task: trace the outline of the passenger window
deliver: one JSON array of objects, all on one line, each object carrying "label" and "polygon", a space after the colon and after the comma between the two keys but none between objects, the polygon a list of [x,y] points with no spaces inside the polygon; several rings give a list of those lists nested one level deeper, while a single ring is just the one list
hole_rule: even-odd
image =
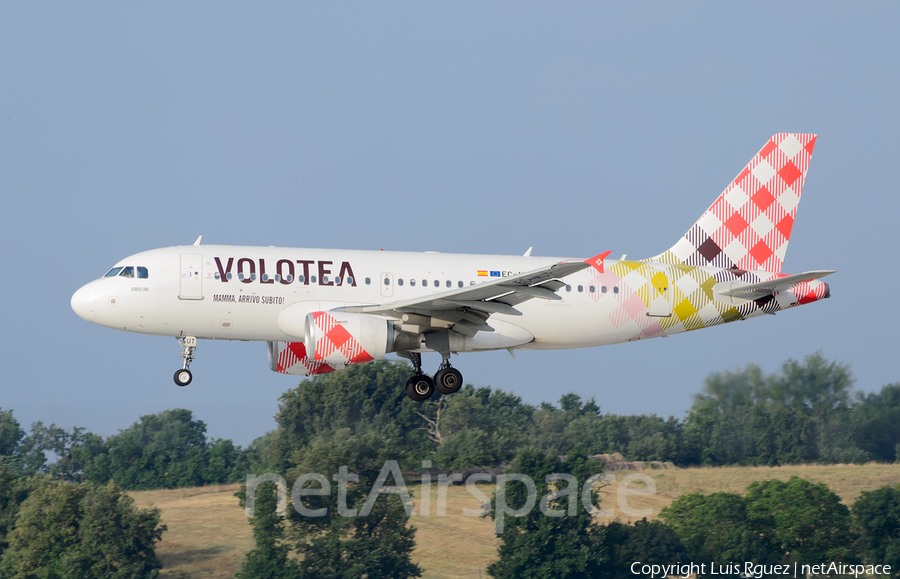
[{"label": "passenger window", "polygon": [[607,294],[607,287],[605,286],[601,286],[601,292],[605,294],[606,292]]},{"label": "passenger window", "polygon": [[305,278],[302,274],[298,276],[298,283],[303,283],[305,282]]},{"label": "passenger window", "polygon": [[268,274],[264,273],[263,275],[262,273],[262,280],[263,282],[267,282],[269,279],[269,278]]},{"label": "passenger window", "polygon": [[589,288],[590,293],[595,293],[596,291],[596,290],[595,286],[591,285]]},{"label": "passenger window", "polygon": [[391,285],[390,284],[390,278],[386,277],[385,277],[383,281],[385,286]]},{"label": "passenger window", "polygon": [[411,279],[410,282],[410,286],[414,286],[416,285],[416,281],[415,279]]},{"label": "passenger window", "polygon": [[439,280],[434,280],[434,287],[436,288],[440,287]]},{"label": "passenger window", "polygon": [[566,290],[567,292],[571,292],[571,285],[566,285]]},{"label": "passenger window", "polygon": [[274,279],[277,282],[281,282],[281,278],[280,274],[275,274]]},{"label": "passenger window", "polygon": [[613,291],[613,293],[618,294],[619,292],[619,288],[616,286],[614,286]]},{"label": "passenger window", "polygon": [[[367,277],[365,279],[365,283],[366,285],[370,285],[371,283],[371,278]],[[301,277],[302,279],[302,276]]]},{"label": "passenger window", "polygon": [[341,285],[342,281],[341,277],[337,276],[339,277],[335,277],[334,281],[335,285]]},{"label": "passenger window", "polygon": [[226,275],[226,279],[228,280],[232,280],[233,279],[233,275],[232,272],[228,272]]},{"label": "passenger window", "polygon": [[328,279],[329,279],[327,275],[323,275],[325,276],[322,276],[322,283],[327,285],[329,283]]},{"label": "passenger window", "polygon": [[315,275],[311,275],[313,276],[310,276],[310,282],[314,284],[315,284],[317,279]]},{"label": "passenger window", "polygon": [[452,286],[452,284],[450,280],[447,280],[446,282],[446,286],[447,288],[451,288]]},{"label": "passenger window", "polygon": [[256,277],[256,273],[251,273],[250,276],[251,281],[255,281],[257,276]]},{"label": "passenger window", "polygon": [[346,279],[346,283],[350,285],[353,285],[353,277],[349,276]]},{"label": "passenger window", "polygon": [[473,285],[477,284],[476,283],[475,281],[470,281],[470,286]]},{"label": "passenger window", "polygon": [[120,267],[114,267],[106,273],[104,277],[114,277],[124,268]]},{"label": "passenger window", "polygon": [[134,268],[131,266],[126,266],[128,267],[124,267],[119,275],[122,277],[129,278],[134,278]]},{"label": "passenger window", "polygon": [[584,286],[580,285],[577,287],[577,291],[580,293],[584,292],[583,291],[583,287]]},{"label": "passenger window", "polygon": [[428,281],[427,279],[423,279],[422,281],[422,285],[423,287],[427,287],[428,285]]},{"label": "passenger window", "polygon": [[220,274],[217,272],[215,272],[214,275],[214,279],[219,280],[220,278]]},{"label": "passenger window", "polygon": [[137,269],[137,277],[140,279],[147,279],[148,277],[148,270],[147,268],[142,266],[138,266]]},{"label": "passenger window", "polygon": [[291,283],[293,280],[293,276],[290,274],[288,274],[285,279],[286,282]]},{"label": "passenger window", "polygon": [[402,284],[404,283],[402,278],[399,278],[398,281],[398,285],[400,286],[404,285]]},{"label": "passenger window", "polygon": [[458,282],[458,287],[461,288],[464,286],[463,282],[461,281]]}]

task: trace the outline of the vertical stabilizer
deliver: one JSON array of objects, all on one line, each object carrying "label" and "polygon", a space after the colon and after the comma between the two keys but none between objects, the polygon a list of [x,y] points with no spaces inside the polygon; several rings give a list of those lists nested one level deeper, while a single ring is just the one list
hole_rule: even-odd
[{"label": "vertical stabilizer", "polygon": [[681,239],[670,249],[652,259],[663,262],[746,270],[761,270],[777,273],[781,270],[809,163],[816,139],[814,134],[781,133],[774,135]]}]

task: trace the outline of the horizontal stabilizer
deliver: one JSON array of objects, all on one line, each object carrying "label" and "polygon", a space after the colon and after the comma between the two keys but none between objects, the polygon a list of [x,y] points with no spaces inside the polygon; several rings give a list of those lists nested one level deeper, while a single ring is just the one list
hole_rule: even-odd
[{"label": "horizontal stabilizer", "polygon": [[713,291],[717,297],[723,297],[747,300],[755,300],[779,292],[786,291],[796,284],[821,278],[836,272],[835,270],[820,270],[774,278],[767,281],[755,283],[749,283],[738,281],[723,282],[715,285]]}]

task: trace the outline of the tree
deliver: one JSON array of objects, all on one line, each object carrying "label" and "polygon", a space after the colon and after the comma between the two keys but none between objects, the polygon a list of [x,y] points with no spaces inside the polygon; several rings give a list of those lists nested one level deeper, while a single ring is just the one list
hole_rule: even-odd
[{"label": "tree", "polygon": [[610,560],[604,571],[603,577],[616,578],[634,578],[631,568],[632,563],[639,561],[643,564],[652,564],[664,565],[689,562],[689,557],[685,548],[675,531],[659,520],[649,521],[645,518],[630,525],[615,521],[611,522],[607,525],[604,541]]},{"label": "tree", "polygon": [[[107,445],[101,436],[88,432],[85,428],[75,427],[70,431],[51,423],[51,427],[43,427],[42,423],[38,422],[33,427],[31,435],[39,440],[39,446],[42,452],[47,451],[52,452],[56,457],[56,461],[48,465],[44,470],[54,477],[71,482],[81,482],[87,480],[97,458],[107,453]],[[106,483],[106,480],[94,482]]]},{"label": "tree", "polygon": [[821,414],[848,406],[852,386],[854,381],[848,365],[826,360],[820,351],[805,357],[802,363],[789,359],[782,364],[781,376],[773,377],[769,390],[771,400],[778,405],[791,407],[806,406]]},{"label": "tree", "polygon": [[527,439],[525,430],[530,421],[533,408],[524,404],[518,396],[496,389],[467,385],[457,393],[446,397],[447,405],[441,416],[441,431],[444,442],[435,450],[434,463],[438,468],[463,470],[477,466],[492,466],[511,459]]},{"label": "tree", "polygon": [[870,453],[876,460],[884,462],[892,462],[900,459],[896,452],[897,445],[900,444],[900,382],[884,386],[879,393],[859,394],[852,412],[853,431],[856,444],[862,449]]},{"label": "tree", "polygon": [[26,476],[36,473],[47,462],[40,446],[40,436],[34,434],[40,431],[41,423],[36,423],[32,428],[32,436],[26,436],[18,421],[14,418],[12,410],[3,411],[0,407],[0,466],[5,468],[21,476]]},{"label": "tree", "polygon": [[[609,557],[604,543],[605,527],[593,523],[593,517],[581,500],[580,488],[591,476],[599,473],[603,463],[588,460],[583,447],[571,450],[565,461],[560,462],[556,455],[533,449],[522,450],[515,457],[516,472],[526,475],[534,481],[539,501],[554,492],[568,491],[574,494],[574,505],[568,501],[568,495],[558,495],[546,504],[552,510],[558,512],[561,516],[547,516],[536,506],[520,517],[511,517],[497,508],[501,497],[497,492],[492,502],[491,515],[494,519],[503,518],[503,529],[499,551],[499,560],[488,567],[488,573],[494,578],[537,578],[552,577],[560,579],[590,578],[600,576]],[[509,483],[502,498],[513,510],[528,504],[527,491],[523,483]],[[546,482],[546,476],[553,473],[563,473],[573,476],[576,482],[564,481]],[[597,504],[597,491],[591,491],[593,504]]]},{"label": "tree", "polygon": [[874,490],[862,492],[853,505],[852,512],[855,528],[860,532],[860,553],[869,564],[890,564],[895,576],[900,573],[900,486],[895,487],[885,486]]},{"label": "tree", "polygon": [[823,484],[812,483],[794,475],[786,482],[775,480],[755,482],[750,485],[746,496],[748,521],[760,527],[772,527],[775,546],[791,561],[799,561],[803,563],[813,563],[821,561],[842,561],[850,563],[856,559],[854,551],[854,537],[851,531],[849,509],[841,503],[840,498]]},{"label": "tree", "polygon": [[283,472],[292,467],[292,453],[308,444],[312,438],[345,429],[354,434],[372,431],[391,441],[402,452],[401,461],[409,452],[429,455],[433,447],[424,431],[418,429],[425,425],[416,412],[421,410],[421,405],[410,400],[405,394],[405,385],[410,373],[407,365],[383,361],[366,364],[351,365],[344,371],[312,377],[281,396],[277,418],[279,427],[271,443],[274,447],[269,457],[277,472]]},{"label": "tree", "polygon": [[264,482],[257,487],[254,508],[254,516],[251,520],[256,548],[247,553],[241,570],[235,575],[235,579],[295,579],[300,577],[296,563],[287,559],[289,548],[283,544],[284,526],[282,519],[276,514],[277,506],[276,486],[271,482]]},{"label": "tree", "polygon": [[9,533],[13,530],[21,505],[35,487],[39,479],[34,477],[24,478],[0,465],[0,560],[2,560],[4,552],[8,547]]},{"label": "tree", "polygon": [[124,578],[156,578],[161,565],[154,552],[154,547],[166,528],[159,524],[160,514],[158,509],[135,509],[132,500],[113,484],[99,486],[88,483],[78,485],[45,479],[29,495],[21,505],[14,530],[9,536],[9,545],[0,568],[3,576],[12,579],[39,577],[66,579]]},{"label": "tree", "polygon": [[718,492],[707,495],[696,493],[681,496],[660,512],[660,516],[675,532],[681,540],[692,561],[701,561],[725,565],[737,561],[753,561],[757,563],[777,563],[780,559],[767,522],[758,518],[751,524],[748,520],[748,503],[742,496],[732,493]]},{"label": "tree", "polygon": [[101,484],[113,479],[119,486],[128,490],[198,486],[204,484],[233,482],[240,480],[248,467],[247,459],[230,440],[207,440],[205,423],[194,419],[191,410],[176,409],[139,417],[139,421],[105,441],[103,452],[96,454],[84,468],[85,478]]},{"label": "tree", "polygon": [[[303,497],[303,507],[310,509],[328,509],[320,516],[304,516],[295,509],[289,509],[290,525],[286,533],[289,543],[300,557],[300,568],[304,579],[348,579],[365,576],[371,579],[407,579],[421,576],[421,570],[411,559],[415,541],[415,527],[408,524],[409,517],[399,496],[394,494],[377,495],[369,513],[364,512],[366,502],[387,460],[397,456],[397,449],[391,439],[385,439],[373,432],[353,435],[348,428],[316,437],[293,455],[294,466],[286,473],[291,485],[300,477],[309,474],[319,474],[329,480],[330,491],[327,495]],[[358,478],[340,483],[334,477],[340,478],[341,466],[347,475],[355,474]],[[315,480],[304,482],[302,488],[319,487]]]}]

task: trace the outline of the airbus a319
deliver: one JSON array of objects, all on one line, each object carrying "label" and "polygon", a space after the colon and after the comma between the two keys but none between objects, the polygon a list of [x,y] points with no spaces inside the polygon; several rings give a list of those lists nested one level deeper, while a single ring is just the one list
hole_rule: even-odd
[{"label": "airbus a319", "polygon": [[[173,378],[180,387],[190,383],[198,339],[257,340],[267,344],[269,368],[282,374],[318,375],[395,354],[411,360],[413,370],[405,392],[416,401],[456,392],[463,384],[462,374],[451,363],[451,354],[505,349],[540,350],[592,347],[666,336],[765,315],[828,298],[831,290],[820,278],[835,272],[818,270],[789,276],[781,272],[816,135],[783,133],[774,135],[682,237],[667,251],[645,260],[612,259],[608,251],[587,259],[523,256],[481,255],[206,245],[199,244],[151,250],[124,258],[100,278],[81,287],[70,300],[73,310],[87,321],[114,329],[178,338],[184,362]],[[439,353],[442,361],[433,378],[423,371],[421,354]]]}]

